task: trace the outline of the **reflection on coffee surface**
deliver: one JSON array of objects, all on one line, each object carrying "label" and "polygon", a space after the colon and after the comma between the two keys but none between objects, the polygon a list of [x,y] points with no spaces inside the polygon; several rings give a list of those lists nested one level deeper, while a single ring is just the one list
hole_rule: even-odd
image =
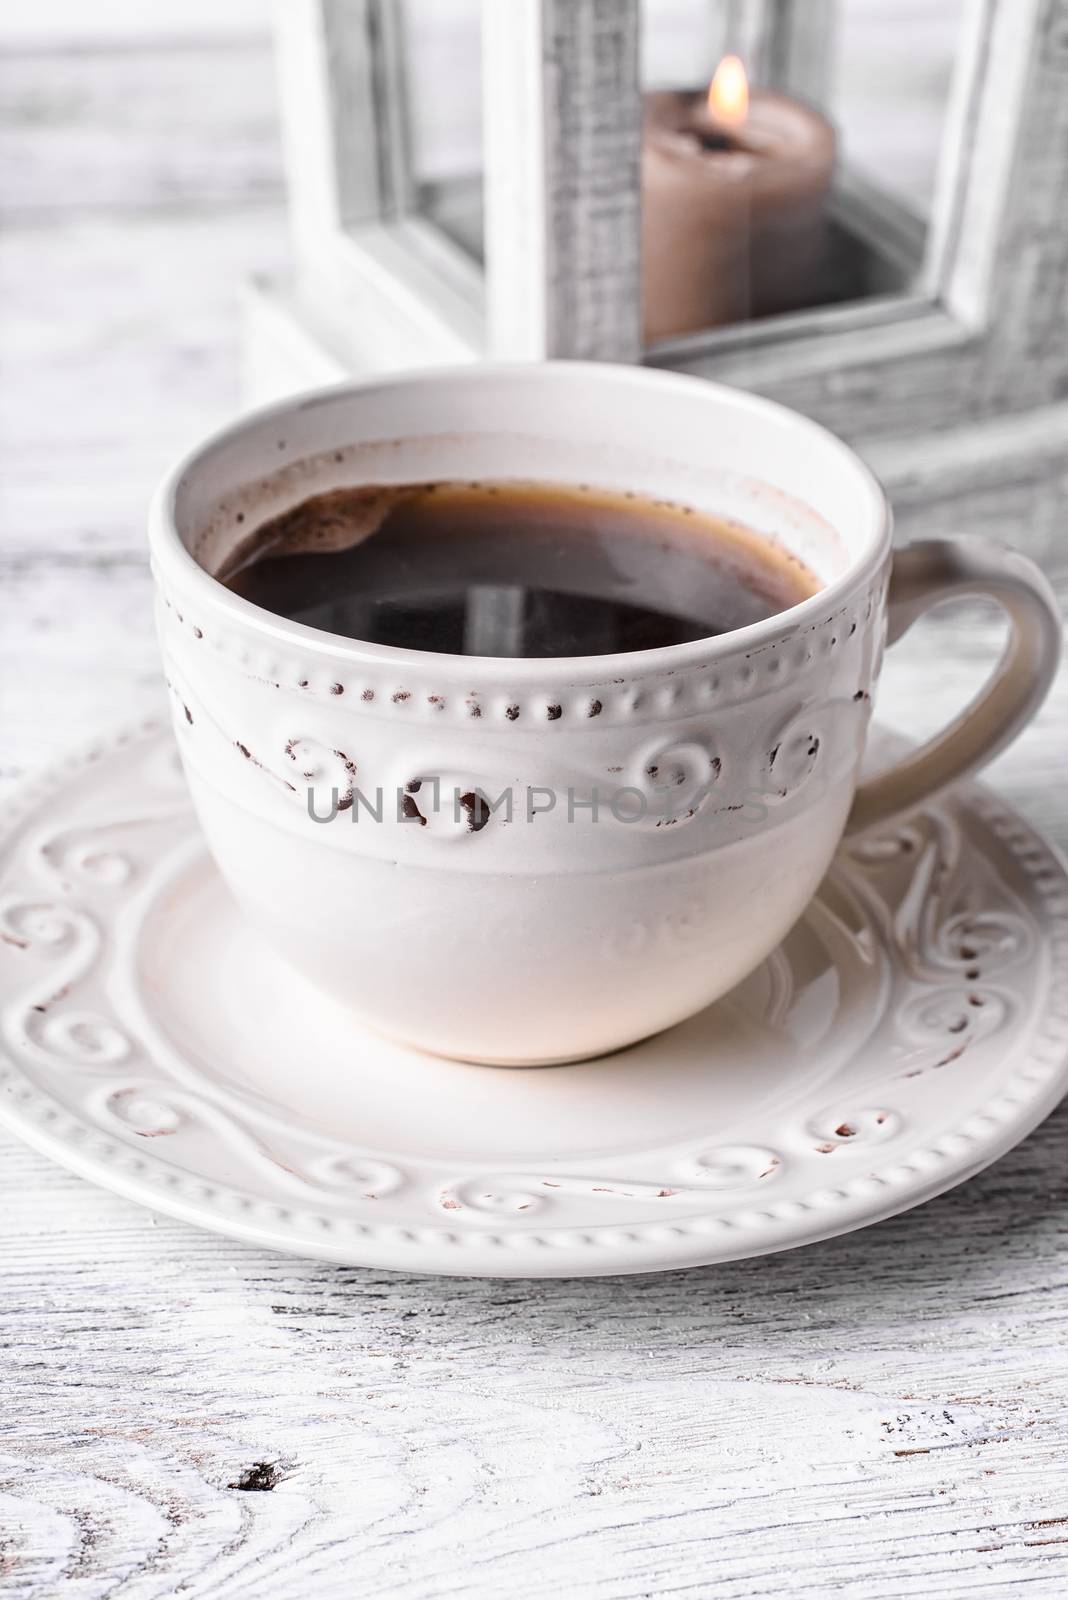
[{"label": "reflection on coffee surface", "polygon": [[773,541],[742,526],[680,505],[628,493],[538,483],[485,481],[335,489],[313,496],[256,529],[217,575],[235,593],[275,614],[352,639],[418,650],[501,657],[581,656],[668,646],[720,634],[769,617],[813,595],[820,583],[797,558]]}]

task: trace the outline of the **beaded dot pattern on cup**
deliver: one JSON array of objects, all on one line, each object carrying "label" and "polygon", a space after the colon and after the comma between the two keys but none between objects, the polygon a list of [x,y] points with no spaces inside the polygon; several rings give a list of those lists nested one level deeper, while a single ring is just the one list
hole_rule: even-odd
[{"label": "beaded dot pattern on cup", "polygon": [[[172,636],[201,643],[213,662],[255,683],[334,705],[343,698],[346,710],[365,717],[486,722],[487,726],[582,724],[595,719],[633,721],[731,706],[802,678],[857,641],[857,633],[883,605],[887,579],[881,573],[872,590],[804,625],[786,644],[728,651],[721,662],[642,673],[639,658],[631,658],[639,671],[626,679],[599,676],[597,657],[581,658],[581,674],[590,684],[565,694],[509,680],[509,661],[497,663],[498,687],[471,691],[435,678],[430,663],[424,672],[397,669],[387,659],[353,666],[351,648],[342,640],[319,651],[321,666],[309,668],[307,653],[288,651],[268,638],[258,645],[220,617],[194,619],[189,599],[170,594],[156,570],[161,590],[161,629],[165,640]],[[455,664],[462,677],[465,657]]]}]

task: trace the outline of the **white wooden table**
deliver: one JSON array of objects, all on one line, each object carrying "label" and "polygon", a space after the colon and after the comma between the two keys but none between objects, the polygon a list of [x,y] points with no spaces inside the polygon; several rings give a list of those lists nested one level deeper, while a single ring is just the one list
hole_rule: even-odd
[{"label": "white wooden table", "polygon": [[[1068,1193],[1066,1108],[991,1171],[920,1210],[855,1236],[780,1257],[661,1277],[521,1284],[408,1278],[285,1259],[201,1234],[96,1190],[1,1136],[0,1596],[253,1598],[496,1597],[852,1596],[1059,1596],[1068,1591]],[[167,459],[237,404],[234,299],[242,274],[279,262],[283,239],[269,67],[262,39],[239,32],[208,50],[190,36],[119,48],[33,53],[7,65],[0,168],[11,217],[0,243],[2,785],[95,729],[155,706],[159,694],[142,529],[145,500]],[[880,710],[898,723],[934,725],[963,694],[993,647],[992,624],[981,614],[926,626],[888,673]],[[1002,792],[1067,847],[1066,678],[1036,726],[990,773]]]}]

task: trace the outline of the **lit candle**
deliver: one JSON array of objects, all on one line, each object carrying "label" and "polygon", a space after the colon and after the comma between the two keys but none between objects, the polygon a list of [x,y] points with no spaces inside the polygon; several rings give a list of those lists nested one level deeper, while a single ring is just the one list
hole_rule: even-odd
[{"label": "lit candle", "polygon": [[743,62],[730,55],[721,62],[708,93],[664,91],[645,94],[642,158],[643,316],[647,342],[818,302],[825,246],[825,202],[833,170],[835,147],[834,129],[820,113],[781,93],[749,89]]}]

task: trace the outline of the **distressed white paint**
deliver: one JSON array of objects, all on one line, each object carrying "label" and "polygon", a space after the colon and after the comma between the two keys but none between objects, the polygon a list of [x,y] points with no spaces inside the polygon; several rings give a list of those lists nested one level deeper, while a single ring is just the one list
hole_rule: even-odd
[{"label": "distressed white paint", "polygon": [[1056,69],[1056,54],[1042,26],[1050,17],[1044,0],[1016,0],[1012,6],[996,5],[990,0],[973,0],[971,28],[965,34],[966,53],[960,63],[934,209],[929,281],[950,312],[965,325],[983,331],[989,318],[997,288],[997,275],[1015,270],[1006,256],[1005,228],[1010,221],[1010,184],[1020,177],[1018,141],[1030,115],[1031,74],[1043,54]]},{"label": "distressed white paint", "polygon": [[[678,1596],[1002,1600],[1016,1593],[1055,1600],[1068,1588],[1068,1377],[1066,1110],[1017,1150],[964,1188],[868,1232],[795,1254],[667,1277],[522,1285],[406,1278],[292,1261],[193,1232],[92,1188],[3,1137],[0,1170],[2,1392],[0,1593],[7,1600],[163,1600],[179,1592],[193,1600],[345,1600],[353,1594],[436,1600],[453,1595],[675,1600]],[[156,706],[158,691],[142,536],[142,509],[164,461],[236,404],[235,283],[280,256],[281,197],[237,211],[187,162],[200,118],[226,143],[225,102],[199,98],[191,66],[187,130],[155,144],[158,178],[133,217],[115,193],[84,211],[51,165],[36,215],[10,218],[0,248],[4,540],[0,557],[0,756],[4,784],[116,717]],[[899,454],[906,529],[982,528],[1024,541],[1037,517],[1053,541],[1060,513],[1048,479],[1019,477],[1011,449],[996,470],[959,440],[937,464],[952,492],[935,502]],[[973,682],[995,641],[984,612],[929,622],[890,658],[879,710],[910,727],[937,725]],[[991,771],[992,781],[1066,848],[1068,679],[1036,725]],[[78,138],[78,101],[50,95],[51,118],[1,129],[16,166],[37,158],[59,114]],[[282,1476],[271,1493],[230,1489],[256,1461],[276,1463]],[[1050,412],[1040,433],[1052,464],[1063,419]],[[172,51],[144,54],[145,75],[166,73]],[[258,72],[263,46],[233,63]],[[95,69],[123,81],[118,57]],[[270,165],[249,145],[249,173]],[[176,205],[165,174],[184,177]]]},{"label": "distressed white paint", "polygon": [[514,0],[507,6],[483,0],[483,61],[488,351],[497,357],[532,358],[559,356],[633,360],[640,354],[638,0],[621,0],[610,8],[600,0]]}]

